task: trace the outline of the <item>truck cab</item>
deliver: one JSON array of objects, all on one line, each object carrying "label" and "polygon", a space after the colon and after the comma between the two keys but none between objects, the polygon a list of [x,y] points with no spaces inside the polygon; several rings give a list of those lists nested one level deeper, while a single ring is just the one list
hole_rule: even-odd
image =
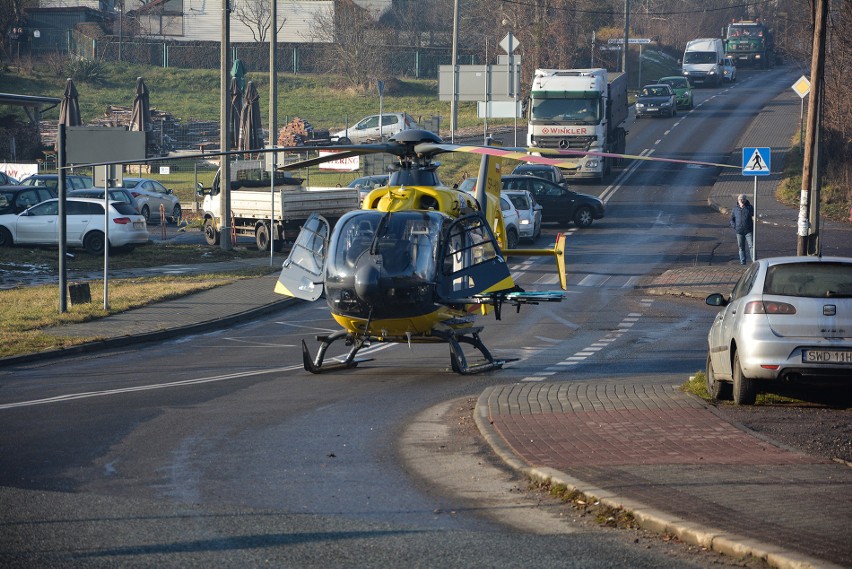
[{"label": "truck cab", "polygon": [[624,153],[626,133],[624,126],[628,114],[627,97],[627,77],[622,73],[609,73],[604,68],[564,70],[544,69],[536,70],[530,94],[528,134],[528,146],[533,149],[538,148],[544,151],[574,150],[592,153],[577,158],[575,167],[566,169],[566,175],[570,177],[602,180],[612,165],[609,158],[594,155],[594,153]]}]

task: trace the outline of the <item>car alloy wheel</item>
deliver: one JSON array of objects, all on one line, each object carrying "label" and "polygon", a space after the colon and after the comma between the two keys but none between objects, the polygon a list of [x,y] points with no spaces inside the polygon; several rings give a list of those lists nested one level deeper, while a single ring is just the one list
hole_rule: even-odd
[{"label": "car alloy wheel", "polygon": [[575,213],[573,222],[579,227],[587,227],[591,225],[593,220],[592,212],[590,208],[586,206],[581,206]]}]

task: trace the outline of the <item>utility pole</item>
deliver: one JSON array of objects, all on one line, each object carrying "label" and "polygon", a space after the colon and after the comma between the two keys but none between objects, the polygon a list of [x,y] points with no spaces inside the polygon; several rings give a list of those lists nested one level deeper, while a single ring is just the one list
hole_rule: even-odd
[{"label": "utility pole", "polygon": [[[230,141],[229,137],[230,123],[229,75],[230,69],[230,0],[222,0],[222,26],[220,52],[220,152],[227,152],[230,148]],[[226,155],[220,155],[220,209],[221,215],[219,227],[220,232],[220,248],[224,250],[230,250],[234,247],[231,238],[230,217],[231,213],[230,200],[230,157]]]},{"label": "utility pole", "polygon": [[[269,98],[269,147],[277,147],[277,42],[277,0],[270,0],[270,24],[269,79],[270,83]],[[277,238],[277,232],[275,228],[275,176],[277,168],[277,152],[271,152],[270,173],[271,212],[269,229],[270,249],[270,266],[274,265],[274,255]]]},{"label": "utility pole", "polygon": [[811,72],[811,90],[808,105],[807,125],[804,151],[802,181],[798,223],[797,256],[818,255],[820,250],[819,243],[819,211],[821,172],[819,167],[820,155],[819,151],[821,122],[822,100],[824,90],[825,36],[827,13],[827,0],[817,0],[814,16],[814,27]]},{"label": "utility pole", "polygon": [[627,58],[629,46],[629,0],[624,0],[624,40],[622,56],[622,72],[627,74],[628,70],[628,58]]},{"label": "utility pole", "polygon": [[453,23],[452,56],[453,77],[452,82],[451,115],[451,142],[454,143],[455,132],[457,128],[457,124],[459,79],[458,77],[459,71],[457,58],[458,54],[459,14],[460,0],[454,0]]}]

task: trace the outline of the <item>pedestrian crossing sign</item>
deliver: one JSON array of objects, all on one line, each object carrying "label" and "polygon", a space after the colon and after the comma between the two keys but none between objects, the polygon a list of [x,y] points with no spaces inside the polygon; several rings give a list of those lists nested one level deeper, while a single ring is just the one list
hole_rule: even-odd
[{"label": "pedestrian crossing sign", "polygon": [[748,176],[770,175],[770,163],[771,153],[769,147],[744,147],[742,153],[742,174]]}]

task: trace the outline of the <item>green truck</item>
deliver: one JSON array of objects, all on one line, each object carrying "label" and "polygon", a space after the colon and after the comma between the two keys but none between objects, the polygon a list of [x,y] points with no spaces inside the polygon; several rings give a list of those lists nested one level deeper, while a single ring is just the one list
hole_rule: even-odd
[{"label": "green truck", "polygon": [[747,67],[765,69],[773,67],[776,61],[775,48],[771,30],[759,19],[747,20],[732,21],[723,31],[725,55],[733,58],[736,65],[740,67]]}]

